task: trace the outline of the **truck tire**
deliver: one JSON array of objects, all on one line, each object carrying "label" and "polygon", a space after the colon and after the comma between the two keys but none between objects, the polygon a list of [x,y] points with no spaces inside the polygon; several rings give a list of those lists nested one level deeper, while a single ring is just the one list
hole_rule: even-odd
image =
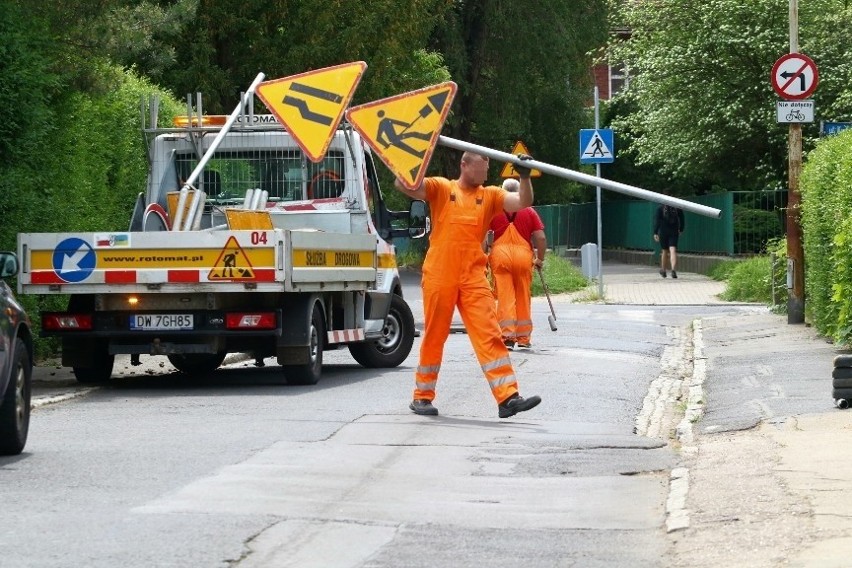
[{"label": "truck tire", "polygon": [[410,307],[401,296],[394,294],[391,299],[391,305],[383,329],[382,337],[380,339],[348,344],[350,353],[357,362],[367,368],[390,368],[399,366],[408,356],[411,350],[415,335],[414,319]]},{"label": "truck tire", "polygon": [[0,400],[0,455],[18,455],[23,451],[27,438],[31,407],[31,393],[32,367],[27,349],[21,341],[16,339],[14,345],[10,381]]},{"label": "truck tire", "polygon": [[189,376],[198,377],[205,375],[214,371],[219,368],[226,356],[226,352],[222,351],[217,353],[204,353],[176,354],[168,355],[168,359],[177,370]]},{"label": "truck tire", "polygon": [[287,382],[294,385],[313,385],[317,383],[321,376],[323,357],[323,340],[325,332],[322,313],[319,304],[315,303],[313,307],[310,327],[308,335],[310,341],[308,362],[303,364],[291,365],[284,366],[285,377]]},{"label": "truck tire", "polygon": [[95,384],[107,382],[111,378],[114,362],[114,355],[102,355],[96,358],[94,367],[72,367],[73,372],[77,381],[82,384]]}]

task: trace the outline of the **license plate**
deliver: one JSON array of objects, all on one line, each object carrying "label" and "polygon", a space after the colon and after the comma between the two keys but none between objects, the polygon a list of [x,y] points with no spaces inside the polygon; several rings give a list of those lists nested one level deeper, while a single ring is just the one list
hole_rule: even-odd
[{"label": "license plate", "polygon": [[130,330],[192,330],[194,325],[193,314],[136,314],[130,316]]}]

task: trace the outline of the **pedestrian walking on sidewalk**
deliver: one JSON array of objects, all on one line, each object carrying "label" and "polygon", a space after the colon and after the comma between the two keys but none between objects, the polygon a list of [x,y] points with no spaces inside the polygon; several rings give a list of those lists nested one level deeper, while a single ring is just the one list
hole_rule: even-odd
[{"label": "pedestrian walking on sidewalk", "polygon": [[483,186],[488,174],[489,158],[466,151],[461,157],[459,178],[455,180],[430,176],[415,190],[407,189],[398,178],[394,186],[409,197],[428,201],[432,217],[432,229],[429,248],[423,263],[422,285],[425,327],[421,343],[419,362],[415,375],[415,387],[410,409],[418,415],[438,415],[438,410],[433,404],[445,343],[449,335],[454,311],[458,308],[479,363],[498,406],[498,417],[506,418],[537,406],[541,400],[538,396],[524,398],[519,395],[517,381],[508,351],[502,340],[493,296],[486,275],[486,257],[482,244],[492,218],[504,211],[517,212],[533,203],[533,193],[529,169],[514,165],[521,178],[519,193],[509,193],[496,186]]},{"label": "pedestrian walking on sidewalk", "polygon": [[[531,313],[531,292],[533,273],[533,268],[540,269],[544,261],[547,245],[543,222],[535,210],[531,206],[514,213],[504,212],[492,218],[490,227],[494,234],[494,240],[489,259],[497,295],[497,314],[504,344],[511,349],[515,347],[527,349],[531,347],[531,335],[533,328]],[[519,192],[520,183],[517,179],[509,178],[503,182],[503,189],[511,193]]]},{"label": "pedestrian walking on sidewalk", "polygon": [[660,274],[664,279],[667,275],[666,264],[667,252],[670,260],[672,278],[677,278],[676,266],[677,262],[677,250],[678,240],[685,227],[684,214],[681,209],[668,205],[660,205],[656,211],[654,223],[654,240],[660,244]]}]

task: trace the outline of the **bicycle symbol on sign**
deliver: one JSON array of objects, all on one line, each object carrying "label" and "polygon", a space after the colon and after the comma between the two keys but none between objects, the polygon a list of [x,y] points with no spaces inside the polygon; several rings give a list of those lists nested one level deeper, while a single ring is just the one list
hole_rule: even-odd
[{"label": "bicycle symbol on sign", "polygon": [[789,113],[786,116],[786,121],[791,122],[804,122],[806,118],[805,114],[801,110],[797,109],[791,109]]}]

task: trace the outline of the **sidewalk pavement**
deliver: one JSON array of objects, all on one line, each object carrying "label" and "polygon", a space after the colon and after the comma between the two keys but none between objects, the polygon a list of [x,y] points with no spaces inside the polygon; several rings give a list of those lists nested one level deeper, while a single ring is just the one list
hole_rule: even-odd
[{"label": "sidewalk pavement", "polygon": [[[661,277],[657,267],[616,263],[604,261],[602,275],[604,303],[611,304],[642,305],[731,305],[718,297],[725,289],[724,283],[713,280],[703,275],[678,271],[678,279],[671,278],[670,271],[665,279]],[[597,296],[600,286],[596,281],[587,288],[569,295],[574,302]]]},{"label": "sidewalk pavement", "polygon": [[[833,358],[843,352],[807,325],[786,323],[788,319],[754,303],[754,309],[734,310],[717,316],[703,317],[694,341],[694,384],[700,368],[702,384],[699,393],[690,393],[689,401],[697,401],[700,409],[691,426],[695,439],[682,441],[681,452],[689,486],[684,506],[687,523],[672,533],[676,554],[671,565],[691,567],[756,566],[852,567],[852,463],[843,448],[852,432],[852,411],[835,408],[831,397]],[[674,306],[734,305],[718,298],[725,285],[698,274],[678,272],[679,279],[662,278],[656,267],[603,262],[604,300],[598,300],[598,283],[569,296],[572,302],[601,301],[607,304]]]},{"label": "sidewalk pavement", "polygon": [[[837,410],[831,400],[832,359],[841,352],[806,325],[789,325],[785,317],[754,303],[751,309],[724,311],[717,316],[703,317],[703,343],[694,345],[695,369],[707,370],[702,392],[688,398],[698,401],[703,410],[693,423],[694,441],[680,448],[689,480],[685,508],[686,524],[672,532],[676,553],[671,566],[805,566],[836,567],[852,565],[852,462],[843,450],[852,429],[852,410]],[[662,278],[656,267],[603,262],[604,299],[599,298],[597,282],[580,292],[553,296],[554,303],[602,302],[608,304],[655,306],[735,306],[718,298],[725,285],[699,274],[679,272],[679,279]],[[77,396],[89,390],[78,386],[70,370],[43,365],[33,371],[38,393],[34,404],[41,405]],[[174,371],[166,358],[143,357],[143,366],[132,367],[127,356],[117,356],[114,376],[157,374]],[[745,409],[753,411],[756,418],[744,425],[731,418]],[[422,301],[410,301],[417,322],[422,321]]]}]

